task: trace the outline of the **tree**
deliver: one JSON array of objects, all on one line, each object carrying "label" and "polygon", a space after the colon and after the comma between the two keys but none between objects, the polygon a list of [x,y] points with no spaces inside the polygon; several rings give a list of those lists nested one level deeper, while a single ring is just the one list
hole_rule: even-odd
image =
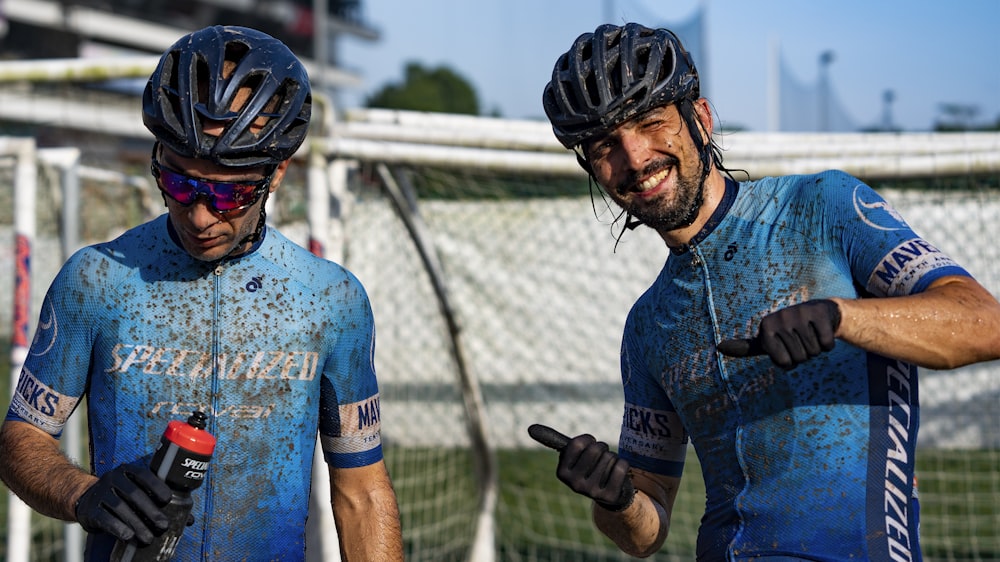
[{"label": "tree", "polygon": [[479,114],[479,102],[473,86],[464,78],[446,66],[428,69],[416,62],[411,61],[405,65],[405,77],[402,83],[388,83],[366,100],[366,107],[477,115]]}]

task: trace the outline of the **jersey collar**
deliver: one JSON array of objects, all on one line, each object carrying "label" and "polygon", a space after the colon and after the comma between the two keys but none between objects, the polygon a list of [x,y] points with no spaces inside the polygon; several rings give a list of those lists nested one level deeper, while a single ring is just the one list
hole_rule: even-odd
[{"label": "jersey collar", "polygon": [[731,178],[725,177],[725,192],[722,199],[703,228],[684,245],[676,248],[670,248],[671,253],[675,255],[680,255],[685,253],[693,246],[697,245],[713,232],[725,217],[735,201],[739,188],[739,184]]}]

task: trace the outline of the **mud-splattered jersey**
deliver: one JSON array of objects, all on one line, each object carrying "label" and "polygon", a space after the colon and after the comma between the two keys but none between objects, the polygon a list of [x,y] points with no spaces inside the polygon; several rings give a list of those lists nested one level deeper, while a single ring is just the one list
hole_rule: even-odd
[{"label": "mud-splattered jersey", "polygon": [[707,491],[697,548],[699,560],[745,560],[758,555],[810,560],[919,560],[917,502],[913,499],[914,453],[918,424],[918,389],[915,367],[838,341],[834,349],[785,372],[765,357],[733,358],[720,355],[715,346],[723,339],[751,337],[765,314],[809,299],[886,297],[918,293],[943,275],[969,275],[947,256],[915,234],[886,201],[860,180],[834,170],[817,175],[770,178],[738,184],[728,180],[726,197],[707,225],[684,251],[672,252],[657,279],[631,309],[623,336],[622,375],[626,403],[619,451],[635,468],[680,477],[689,437],[699,459]]},{"label": "mud-splattered jersey", "polygon": [[[83,396],[87,399],[92,469],[98,476],[123,463],[148,463],[169,420],[185,420],[196,408],[206,412],[217,443],[205,483],[194,492],[194,525],[185,529],[175,560],[259,560],[302,559],[317,430],[326,461],[334,467],[360,467],[382,460],[379,397],[373,364],[374,326],[369,300],[360,282],[341,266],[316,257],[272,229],[251,253],[214,265],[193,259],[172,239],[166,215],[129,231],[116,240],[80,250],[61,269],[45,297],[38,326],[6,419],[26,421],[59,438],[66,420]],[[109,535],[88,536],[88,560],[106,559],[112,545]]]}]

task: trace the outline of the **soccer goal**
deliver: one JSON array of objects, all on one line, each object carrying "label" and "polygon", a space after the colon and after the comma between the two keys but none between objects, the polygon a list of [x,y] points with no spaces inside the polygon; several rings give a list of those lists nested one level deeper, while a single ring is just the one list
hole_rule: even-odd
[{"label": "soccer goal", "polygon": [[[615,444],[622,415],[618,355],[622,327],[630,305],[655,277],[667,256],[661,240],[646,228],[621,233],[616,210],[602,199],[544,123],[360,109],[326,120],[309,140],[270,206],[269,220],[292,239],[352,269],[369,291],[377,328],[376,365],[380,379],[384,448],[400,504],[407,561],[529,561],[628,560],[592,526],[588,502],[555,480],[555,454],[531,441],[525,429],[540,422],[570,434],[587,432]],[[841,168],[866,180],[894,204],[915,229],[967,267],[993,294],[1000,294],[1000,251],[991,239],[1000,218],[1000,134],[813,135],[734,133],[719,136],[727,166],[757,176]],[[927,560],[1000,560],[1000,364],[945,372],[922,372],[922,429],[918,460],[924,553]],[[36,174],[36,237],[32,245],[32,302],[37,300],[63,258],[59,243],[67,177],[79,181],[79,244],[100,241],[159,212],[157,195],[145,176],[146,137],[120,134],[138,147],[69,169],[40,148],[32,166]],[[670,537],[656,560],[691,560],[705,495],[694,453],[686,468]],[[0,292],[14,294],[16,216],[3,198],[11,198],[21,154],[8,147],[0,152],[0,232],[4,232]],[[35,515],[29,517],[31,561],[64,555],[66,527]],[[5,496],[0,502],[0,514],[6,522],[19,508]],[[0,530],[0,560],[9,556],[8,527]],[[3,327],[16,324],[11,316],[0,316]],[[36,301],[28,313],[32,323],[38,314]]]},{"label": "soccer goal", "polygon": [[[468,559],[481,480],[496,477],[496,505],[491,517],[495,557],[501,560],[627,560],[596,531],[589,517],[589,502],[566,489],[554,477],[556,456],[530,440],[525,429],[537,421],[573,434],[588,432],[615,444],[622,414],[618,358],[621,330],[629,306],[650,283],[667,257],[661,239],[644,228],[622,234],[613,209],[594,191],[574,160],[555,142],[546,123],[368,110],[348,113],[325,141],[324,154],[332,161],[351,162],[345,174],[350,211],[344,214],[344,257],[370,290],[379,331],[378,356],[389,457],[402,507],[408,554],[417,560]],[[732,133],[719,137],[728,167],[746,170],[752,177],[840,168],[860,176],[885,195],[918,231],[966,266],[995,294],[1000,293],[999,254],[989,235],[1000,216],[1000,136],[995,134],[807,135]],[[922,374],[923,429],[918,460],[924,553],[931,560],[1000,558],[1000,430],[998,364]],[[691,560],[705,497],[695,456],[691,453],[668,542],[656,559]],[[479,459],[467,424],[463,377],[475,379],[474,398],[485,406],[478,421],[492,454]],[[421,233],[415,238],[407,215],[419,217]],[[476,463],[496,462],[496,468],[479,474]],[[433,253],[433,268],[421,257]]]}]

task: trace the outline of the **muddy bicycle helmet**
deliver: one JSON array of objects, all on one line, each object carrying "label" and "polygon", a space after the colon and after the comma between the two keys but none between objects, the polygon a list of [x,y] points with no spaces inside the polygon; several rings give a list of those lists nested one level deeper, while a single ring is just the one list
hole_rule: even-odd
[{"label": "muddy bicycle helmet", "polygon": [[583,34],[576,39],[569,51],[559,57],[543,93],[543,107],[558,140],[567,148],[573,149],[588,139],[608,132],[618,125],[649,109],[681,100],[695,100],[699,98],[699,77],[692,59],[675,34],[667,29],[651,29],[635,23],[629,23],[623,26],[601,25],[592,33]]},{"label": "muddy bicycle helmet", "polygon": [[[225,166],[246,167],[277,164],[291,157],[301,145],[306,135],[311,112],[311,93],[309,79],[303,64],[282,42],[262,32],[247,28],[231,26],[211,26],[184,36],[164,53],[146,85],[142,104],[143,122],[159,142],[183,156],[208,159]],[[206,122],[217,122],[225,127],[218,136],[205,134]],[[250,92],[242,107],[235,107],[234,101]]]}]

